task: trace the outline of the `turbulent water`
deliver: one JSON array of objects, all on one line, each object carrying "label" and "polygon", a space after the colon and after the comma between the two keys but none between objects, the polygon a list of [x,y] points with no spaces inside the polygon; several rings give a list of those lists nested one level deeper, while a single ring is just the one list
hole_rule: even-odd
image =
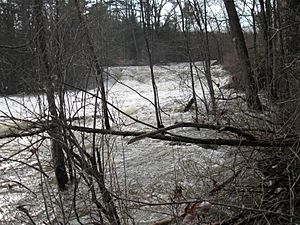
[{"label": "turbulent water", "polygon": [[[104,154],[108,180],[108,185],[119,192],[123,198],[145,201],[162,202],[170,201],[176,185],[182,186],[185,197],[203,197],[201,191],[213,168],[222,161],[223,152],[214,148],[208,149],[198,145],[174,143],[156,140],[144,139],[128,145],[130,138],[114,137],[107,136],[109,143]],[[59,194],[56,188],[51,165],[51,156],[49,148],[49,141],[37,142],[38,136],[13,139],[0,139],[0,224],[31,224],[27,212],[38,225],[59,216],[61,223],[79,224],[71,210],[73,195],[72,191]],[[132,66],[130,67],[118,67],[108,68],[107,91],[108,101],[129,115],[141,121],[155,126],[155,112],[152,104],[153,94],[149,66]],[[195,120],[193,110],[184,113],[183,109],[192,96],[189,65],[185,63],[154,66],[154,70],[164,126],[168,126],[180,121],[191,122]],[[30,125],[29,121],[33,122],[43,119],[47,116],[47,106],[45,96],[13,96],[0,99],[0,136]],[[90,96],[86,96],[81,92],[72,91],[67,93],[65,100],[67,116],[71,118],[84,116],[86,126],[92,125],[94,107],[94,99]],[[135,220],[137,224],[147,223],[162,216],[155,210],[170,212],[171,208],[142,208],[132,205],[129,201],[127,210],[130,216],[124,216]],[[132,120],[110,107],[111,116],[115,122],[111,127],[118,130],[150,131],[150,128]],[[78,193],[77,197],[80,217],[84,221],[89,221],[91,217],[96,216],[90,213],[91,205],[89,197],[86,193]],[[177,134],[199,137],[215,138],[217,134],[211,131],[197,130],[193,128],[182,128],[175,130]],[[221,94],[217,87],[226,84],[228,78],[220,66],[213,66],[212,71],[217,96]],[[194,69],[197,95],[203,98],[203,94],[199,81],[204,83],[206,99],[209,99],[201,64],[197,63],[199,70]],[[207,118],[204,105],[199,103],[200,113],[200,118]],[[87,138],[86,143],[87,149],[91,144],[91,140]],[[40,174],[41,168],[47,174],[48,178]],[[39,149],[36,155],[32,153],[32,149]],[[76,124],[84,125],[81,119]],[[98,121],[99,128],[102,122]],[[96,140],[100,143],[101,137]],[[97,90],[91,90],[93,94]]]}]

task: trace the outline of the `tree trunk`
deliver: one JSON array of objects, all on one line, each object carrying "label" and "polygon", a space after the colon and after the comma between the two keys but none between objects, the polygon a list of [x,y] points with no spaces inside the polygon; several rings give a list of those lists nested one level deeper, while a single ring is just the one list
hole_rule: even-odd
[{"label": "tree trunk", "polygon": [[[91,57],[96,70],[97,77],[96,77],[100,87],[101,102],[102,106],[102,111],[104,119],[104,124],[106,129],[110,129],[109,117],[107,104],[106,95],[104,84],[103,73],[103,68],[102,68],[97,56],[96,53],[94,46],[92,42],[92,39],[88,29],[87,24],[81,12],[80,7],[78,0],[75,0],[75,3],[77,10],[79,20],[82,25],[87,39],[88,45],[88,50]],[[98,77],[99,77],[99,81],[98,81]]]},{"label": "tree trunk", "polygon": [[205,74],[208,86],[212,104],[212,111],[215,116],[216,114],[217,106],[215,96],[212,79],[211,72],[211,63],[210,50],[209,43],[208,28],[207,11],[206,4],[207,6],[206,0],[204,0],[204,13],[203,18],[205,34],[205,49]]},{"label": "tree trunk", "polygon": [[44,76],[46,93],[50,115],[51,117],[51,122],[53,125],[48,131],[51,138],[52,144],[52,155],[54,168],[58,186],[60,190],[65,190],[68,179],[65,164],[65,159],[63,149],[60,140],[63,135],[58,125],[59,123],[59,119],[55,102],[54,85],[52,79],[51,68],[51,64],[48,58],[48,51],[46,43],[46,33],[43,19],[43,4],[42,0],[35,0],[34,12],[36,25],[37,35],[37,49],[39,60],[41,64],[41,70]]},{"label": "tree trunk", "polygon": [[178,0],[177,0],[177,4],[179,7],[181,19],[182,30],[185,40],[186,49],[188,54],[190,74],[191,79],[192,93],[193,97],[193,101],[195,108],[195,122],[198,123],[199,121],[199,112],[197,100],[197,96],[195,86],[194,76],[193,67],[193,60],[191,54],[190,40],[189,39],[188,30],[186,26],[184,14],[184,11],[180,1]]},{"label": "tree trunk", "polygon": [[157,88],[154,75],[153,66],[153,57],[150,44],[149,41],[149,30],[151,30],[150,25],[150,9],[149,4],[150,4],[147,0],[145,9],[144,4],[142,0],[140,0],[141,11],[141,15],[143,27],[144,39],[145,40],[148,57],[152,83],[154,99],[155,113],[156,117],[157,127],[160,128],[164,127],[163,124],[161,116],[161,112],[159,101],[159,97]]},{"label": "tree trunk", "polygon": [[262,26],[263,35],[265,44],[264,61],[265,67],[265,71],[263,71],[266,77],[266,88],[273,98],[277,98],[277,91],[275,87],[276,87],[276,79],[273,73],[272,65],[273,61],[273,52],[274,54],[273,42],[274,38],[270,38],[273,36],[272,33],[272,21],[272,13],[271,4],[270,0],[265,1],[263,0],[259,0],[261,15],[260,21]]},{"label": "tree trunk", "polygon": [[[114,202],[111,194],[107,188],[105,183],[104,170],[101,165],[100,157],[98,158],[99,162],[99,169],[97,169],[96,158],[96,153],[100,150],[96,149],[96,148],[95,133],[93,136],[93,155],[90,160],[93,167],[90,169],[91,173],[95,175],[96,180],[101,193],[103,202],[105,207],[100,207],[111,225],[120,225],[120,219]],[[100,87],[100,91],[102,107],[102,111],[104,116],[104,123],[106,130],[110,130],[110,126],[108,112],[106,97],[103,78],[103,70],[97,56],[88,28],[87,23],[81,11],[79,2],[78,0],[74,0],[77,9],[78,17],[84,29],[87,40],[89,47],[89,53],[96,69],[97,76],[101,77],[99,81]],[[94,128],[96,127],[97,97],[96,98],[95,104],[94,119]],[[94,203],[97,205],[97,200],[95,199]],[[98,97],[98,90],[97,95]]]},{"label": "tree trunk", "polygon": [[258,96],[258,89],[254,78],[254,74],[250,62],[248,52],[245,41],[241,26],[239,20],[235,5],[233,0],[223,0],[228,14],[231,34],[233,41],[235,45],[236,51],[237,56],[240,61],[241,65],[241,69],[243,73],[243,77],[242,79],[245,83],[245,93],[246,97],[247,105],[250,109],[258,110],[262,110],[262,106],[260,100]]}]

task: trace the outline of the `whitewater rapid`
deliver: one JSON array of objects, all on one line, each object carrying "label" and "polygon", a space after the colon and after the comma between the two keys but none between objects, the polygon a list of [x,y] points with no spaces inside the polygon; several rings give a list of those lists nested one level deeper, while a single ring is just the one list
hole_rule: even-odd
[{"label": "whitewater rapid", "polygon": [[[222,152],[196,145],[175,143],[146,139],[127,145],[130,138],[114,137],[108,137],[111,144],[104,152],[104,157],[106,161],[109,184],[120,192],[120,196],[130,199],[140,199],[146,201],[166,202],[170,200],[175,187],[181,185],[187,198],[194,196],[201,197],[201,189],[210,172],[221,160]],[[26,147],[34,144],[38,137],[25,137],[12,140],[0,139],[0,172],[0,224],[26,224],[27,217],[17,210],[16,206],[25,205],[37,221],[45,221],[45,206],[42,194],[41,183],[46,182],[33,167],[37,167],[37,160]],[[151,83],[150,70],[148,66],[131,66],[129,67],[115,67],[107,68],[106,73],[108,74],[105,85],[107,89],[107,98],[109,102],[127,114],[139,120],[152,125],[156,125],[153,102],[153,91]],[[184,113],[183,109],[192,96],[189,63],[173,63],[154,67],[154,71],[161,109],[162,121],[166,127],[178,122],[192,122],[196,119],[193,110]],[[23,95],[0,98],[0,136],[8,133],[15,129],[28,126],[28,121],[38,121],[47,118],[47,102],[44,95],[35,96]],[[85,117],[85,126],[92,126],[95,100],[92,96],[86,95],[81,91],[72,90],[67,92],[65,99],[66,114],[68,118]],[[109,106],[112,128],[118,130],[151,131],[151,128],[136,122]],[[47,184],[52,192],[46,195],[50,198],[57,199],[58,197],[51,167],[51,156],[49,148],[49,141],[45,140],[40,147],[39,157],[49,178]],[[160,217],[162,215],[148,208],[136,208],[128,210],[138,224],[144,224]],[[229,78],[219,65],[212,67],[212,73],[215,84],[216,95],[220,95],[218,87],[226,84]],[[183,128],[175,130],[177,134],[212,138],[216,136],[216,132],[210,131],[199,131],[192,128]],[[199,75],[194,68],[194,75],[197,82],[196,88],[198,97],[203,98],[203,93],[198,81],[200,80],[204,83],[206,99],[210,99],[204,76],[201,72],[202,63],[198,61]],[[199,104],[200,115],[203,115],[203,121],[206,114],[204,104]],[[64,193],[65,202],[67,211],[71,197]],[[77,224],[73,214],[69,219],[70,224]],[[102,128],[101,119],[97,119],[97,127]],[[82,205],[87,200],[87,196],[82,194]],[[57,208],[53,215],[59,216],[61,211]],[[170,209],[158,208],[166,213],[170,213]],[[6,158],[20,151],[18,155],[9,159]],[[90,145],[92,141],[86,140],[86,148]],[[73,122],[78,125],[83,125],[83,121]],[[96,95],[96,89],[88,91]],[[89,217],[83,213],[83,217],[88,221]],[[100,144],[101,137],[98,137],[96,142]],[[101,110],[99,106],[99,115]]]}]

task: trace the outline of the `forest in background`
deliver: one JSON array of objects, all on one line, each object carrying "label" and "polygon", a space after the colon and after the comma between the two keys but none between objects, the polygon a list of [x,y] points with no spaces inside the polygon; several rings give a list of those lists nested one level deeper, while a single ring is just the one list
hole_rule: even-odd
[{"label": "forest in background", "polygon": [[[148,65],[148,60],[140,13],[139,1],[117,1],[89,3],[85,0],[82,5],[85,5],[85,14],[88,24],[90,34],[96,49],[97,57],[101,58],[102,66],[131,65]],[[0,68],[1,78],[0,93],[9,94],[37,92],[36,88],[41,86],[41,79],[38,74],[38,66],[36,52],[36,24],[33,13],[33,1],[24,1],[10,0],[0,2],[0,32],[1,54]],[[87,47],[86,38],[77,15],[76,7],[73,1],[49,1],[45,1],[45,7],[43,11],[47,28],[48,44],[54,58],[60,58],[60,63],[64,68],[64,76],[67,83],[74,85],[83,84],[90,72],[87,65],[90,61],[86,54]],[[149,36],[154,63],[179,62],[188,62],[189,58],[184,35],[181,28],[180,16],[174,9],[176,2],[166,8],[167,1],[149,2]],[[208,39],[211,58],[222,62],[224,57],[227,53],[232,54],[233,47],[230,36],[226,30],[226,21],[218,21],[217,17],[209,19],[214,22],[209,27]],[[187,19],[186,29],[189,30],[189,38],[192,61],[204,60],[205,42],[205,34],[197,27],[192,10],[187,3],[185,7]],[[59,12],[59,19],[55,14]],[[59,44],[60,51],[57,50]]]},{"label": "forest in background", "polygon": [[[214,205],[224,207],[209,220],[216,224],[299,224],[300,193],[299,136],[300,117],[299,112],[300,94],[299,90],[300,52],[300,2],[296,0],[271,0],[233,1],[203,0],[170,1],[164,0],[90,1],[76,0],[72,1],[46,0],[0,0],[0,76],[0,92],[6,101],[10,95],[21,93],[44,94],[47,106],[43,112],[33,111],[33,120],[20,118],[12,113],[8,104],[9,112],[2,115],[4,126],[8,121],[15,125],[9,134],[0,135],[1,140],[38,136],[36,143],[29,143],[19,152],[28,151],[39,160],[37,153],[45,140],[49,140],[48,149],[51,153],[51,168],[54,172],[59,195],[73,185],[74,197],[83,190],[88,190],[88,199],[98,215],[91,218],[94,224],[132,224],[128,201],[118,194],[106,174],[112,168],[107,168],[105,152],[113,146],[111,136],[132,137],[128,144],[149,138],[179,143],[200,144],[207,146],[231,146],[235,147],[227,156],[234,162],[229,165],[223,165],[219,177],[209,177],[204,184],[211,188],[206,194]],[[154,124],[149,124],[123,112],[117,105],[110,103],[105,81],[111,76],[106,68],[121,65],[149,65],[149,78],[153,92],[153,99],[147,99],[153,107]],[[158,78],[154,71],[154,65],[171,62],[187,62],[189,67],[190,99],[183,110],[193,114],[192,121],[178,121],[174,124],[169,124],[163,119],[159,93],[156,83]],[[242,94],[235,97],[215,95],[219,85],[213,81],[211,60],[217,60],[230,73],[231,81],[227,88],[233,88]],[[66,98],[70,89],[82,92],[81,109],[85,110],[87,100],[93,100],[93,115],[89,121],[86,116],[69,118]],[[231,133],[230,138],[204,138],[172,133],[177,128],[205,129]],[[152,130],[147,133],[137,125],[135,130],[115,130],[123,125],[120,114],[135,124]],[[203,81],[199,78],[195,61],[203,61],[201,70],[209,96],[197,94],[204,91]],[[156,205],[197,204],[202,201],[195,197],[190,201],[158,203]],[[27,209],[21,206],[18,210],[35,225],[34,220]],[[188,205],[184,214],[173,218],[183,219],[179,224],[184,224],[185,218],[192,209]],[[1,163],[9,162],[16,154],[1,159]],[[44,180],[48,178],[42,170],[44,165],[39,164]],[[0,145],[2,149],[10,145],[10,141]],[[60,219],[56,216],[53,223],[61,224]],[[80,225],[75,204],[73,210]],[[136,87],[128,87],[139,95]],[[86,148],[86,139],[90,139],[90,145]],[[172,224],[173,219],[161,224]],[[25,103],[19,102],[20,106],[27,108]],[[236,105],[235,99],[244,103]],[[79,183],[86,188],[78,188]],[[196,89],[200,85],[202,90]]]}]

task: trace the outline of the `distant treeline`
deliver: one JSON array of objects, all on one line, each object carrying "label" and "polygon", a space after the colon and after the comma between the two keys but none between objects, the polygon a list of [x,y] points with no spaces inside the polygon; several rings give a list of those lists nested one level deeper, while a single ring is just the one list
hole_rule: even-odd
[{"label": "distant treeline", "polygon": [[[0,94],[13,94],[23,92],[40,92],[43,88],[44,77],[39,70],[36,40],[37,34],[32,1],[11,0],[0,3],[0,77]],[[54,74],[61,74],[64,78],[64,82],[81,87],[88,86],[94,82],[94,71],[90,70],[91,60],[85,52],[88,47],[72,1],[61,1],[60,9],[51,11],[51,4],[48,12],[44,12],[47,16],[47,44],[53,67],[51,69]],[[141,24],[133,13],[126,17],[121,18],[109,11],[108,7],[100,3],[91,5],[86,15],[93,42],[96,47],[97,54],[103,66],[124,65],[144,65],[148,63],[144,34]],[[186,45],[186,38],[175,23],[170,21],[147,31],[154,63],[175,62],[189,61]],[[229,34],[218,32],[210,32],[209,37],[209,43],[211,59],[222,60],[225,53],[232,50],[232,46]],[[188,38],[192,59],[196,61],[204,59],[204,33],[194,31],[188,33]]]}]

